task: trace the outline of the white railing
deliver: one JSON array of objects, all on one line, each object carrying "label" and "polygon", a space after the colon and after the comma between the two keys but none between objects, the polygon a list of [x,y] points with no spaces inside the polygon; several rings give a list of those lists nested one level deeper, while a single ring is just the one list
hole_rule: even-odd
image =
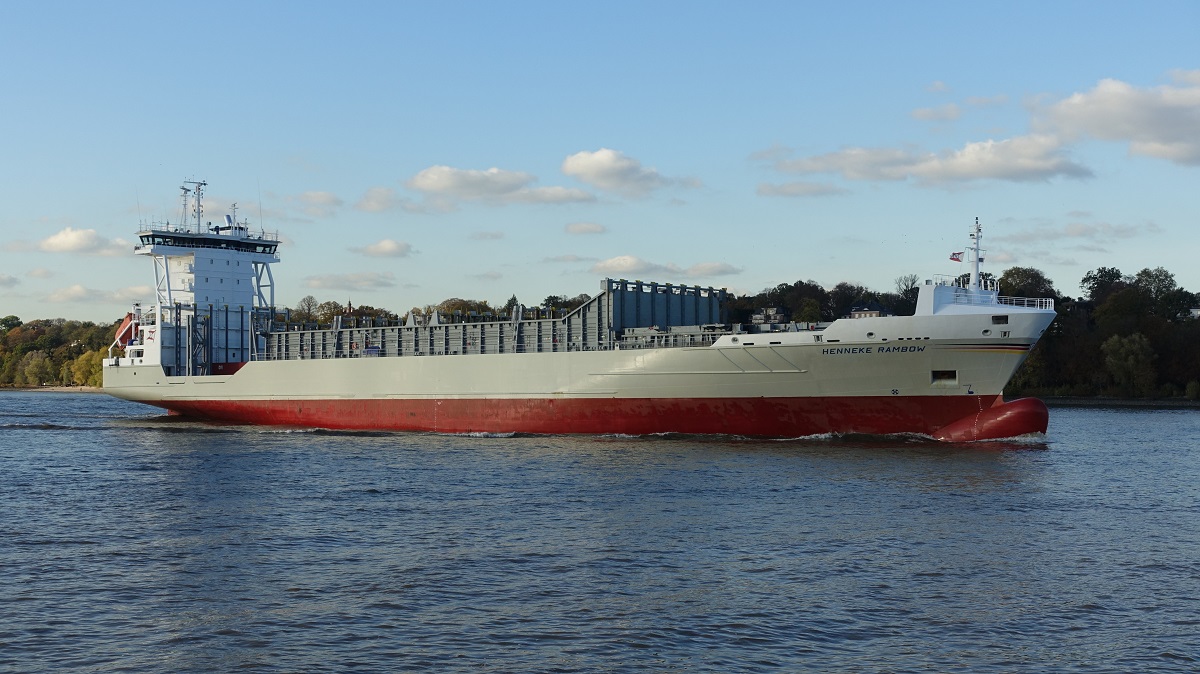
[{"label": "white railing", "polygon": [[963,290],[965,291],[955,293],[953,303],[963,305],[982,306],[999,304],[1009,306],[1031,308],[1041,310],[1054,310],[1054,300],[1047,298],[1034,298],[997,296],[990,293],[979,293]]},{"label": "white railing", "polygon": [[998,303],[1013,306],[1025,307],[1043,310],[1054,310],[1054,300],[1047,298],[1006,297],[1002,296],[997,298]]}]

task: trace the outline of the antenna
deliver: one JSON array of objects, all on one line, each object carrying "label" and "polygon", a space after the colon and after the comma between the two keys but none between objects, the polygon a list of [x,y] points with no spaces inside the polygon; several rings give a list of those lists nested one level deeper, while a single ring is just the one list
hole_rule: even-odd
[{"label": "antenna", "polygon": [[265,223],[262,215],[261,194],[261,180],[256,178],[256,182],[258,191],[258,206],[260,225],[260,231],[265,238]]}]

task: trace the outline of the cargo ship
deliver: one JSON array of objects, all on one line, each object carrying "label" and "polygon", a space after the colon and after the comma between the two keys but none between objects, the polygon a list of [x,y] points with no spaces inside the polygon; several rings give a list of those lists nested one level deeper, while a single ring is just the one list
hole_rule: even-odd
[{"label": "cargo ship", "polygon": [[182,186],[183,215],[177,224],[153,224],[138,231],[134,252],[153,261],[155,302],[135,305],[122,322],[103,365],[104,390],[117,397],[154,405],[184,416],[217,421],[322,428],[494,434],[716,434],[786,439],[823,434],[917,434],[954,443],[1046,433],[1049,411],[1037,398],[1004,401],[1002,390],[1056,316],[1052,299],[1001,296],[995,281],[980,275],[982,229],[976,220],[966,252],[971,274],[932,277],[919,286],[915,314],[906,317],[865,313],[818,324],[768,319],[744,324],[728,322],[726,289],[604,278],[595,297],[571,311],[515,308],[506,316],[414,311],[398,322],[336,316],[330,325],[298,324],[276,309],[272,264],[279,262],[280,237],[237,220],[236,204],[221,224],[202,223],[204,181]]}]

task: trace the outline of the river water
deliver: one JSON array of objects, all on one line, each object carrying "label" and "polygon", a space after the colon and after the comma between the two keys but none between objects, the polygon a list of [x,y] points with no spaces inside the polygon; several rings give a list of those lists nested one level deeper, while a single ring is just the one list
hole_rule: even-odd
[{"label": "river water", "polygon": [[815,438],[770,442],[708,437],[481,437],[293,430],[180,422],[147,407],[92,394],[4,391],[0,396],[0,671],[177,672],[248,671],[633,672],[920,671],[1027,672],[1198,671],[1200,662],[1200,411],[1054,408],[1045,439],[948,446],[909,438]]}]

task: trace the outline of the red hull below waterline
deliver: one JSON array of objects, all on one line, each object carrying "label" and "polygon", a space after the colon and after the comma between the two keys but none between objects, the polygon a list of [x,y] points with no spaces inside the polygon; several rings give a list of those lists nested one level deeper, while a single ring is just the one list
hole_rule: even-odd
[{"label": "red hull below waterline", "polygon": [[438,399],[223,400],[159,401],[153,403],[185,416],[264,425],[283,425],[338,429],[417,431],[452,433],[616,434],[644,435],[658,433],[721,434],[754,437],[788,438],[834,432],[873,434],[919,433],[952,442],[1002,438],[1046,431],[1048,415],[1043,402],[1028,398],[1004,404],[1001,396],[952,396],[894,397],[630,399],[626,398]]}]

